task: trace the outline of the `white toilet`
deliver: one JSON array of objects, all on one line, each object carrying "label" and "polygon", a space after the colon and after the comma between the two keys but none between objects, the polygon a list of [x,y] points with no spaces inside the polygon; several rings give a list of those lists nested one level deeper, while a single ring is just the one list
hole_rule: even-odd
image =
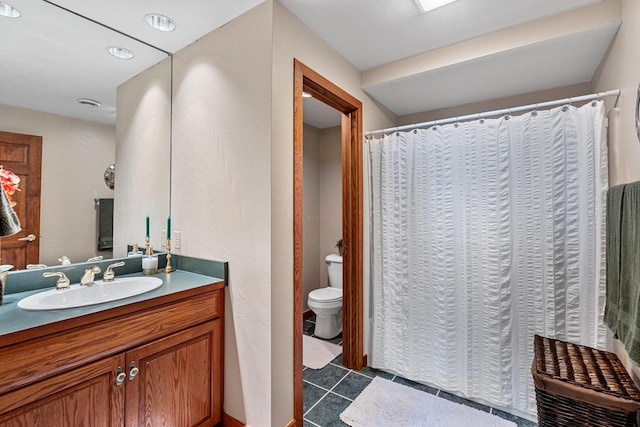
[{"label": "white toilet", "polygon": [[342,257],[336,254],[330,254],[325,259],[327,264],[329,281],[329,287],[317,289],[309,293],[308,300],[308,306],[316,315],[316,319],[314,335],[320,338],[329,339],[333,338],[342,332],[342,306],[343,268],[343,261]]}]

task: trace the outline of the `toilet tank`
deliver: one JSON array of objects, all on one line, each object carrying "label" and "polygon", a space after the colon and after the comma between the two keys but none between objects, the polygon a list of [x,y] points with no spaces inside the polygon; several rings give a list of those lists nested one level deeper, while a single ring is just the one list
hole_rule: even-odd
[{"label": "toilet tank", "polygon": [[330,287],[342,289],[343,287],[343,259],[340,255],[334,254],[329,254],[325,259],[327,264],[328,274]]}]

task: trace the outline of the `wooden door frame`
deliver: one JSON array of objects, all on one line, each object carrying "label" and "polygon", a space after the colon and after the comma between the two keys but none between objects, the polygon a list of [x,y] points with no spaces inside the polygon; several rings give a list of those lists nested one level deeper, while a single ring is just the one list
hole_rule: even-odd
[{"label": "wooden door frame", "polygon": [[342,113],[341,129],[342,151],[342,235],[344,251],[343,262],[343,366],[360,371],[366,364],[363,342],[363,201],[362,176],[363,172],[362,143],[362,103],[342,89],[294,58],[294,146],[293,233],[294,263],[293,316],[294,346],[293,350],[294,370],[294,417],[298,426],[303,424],[303,373],[302,350],[303,320],[303,102],[302,91],[307,93]]}]

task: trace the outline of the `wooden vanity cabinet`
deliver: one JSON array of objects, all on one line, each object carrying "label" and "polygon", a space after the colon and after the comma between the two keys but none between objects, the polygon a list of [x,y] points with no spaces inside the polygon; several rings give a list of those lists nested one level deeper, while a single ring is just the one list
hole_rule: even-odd
[{"label": "wooden vanity cabinet", "polygon": [[[62,426],[103,426],[107,427],[136,426],[214,426],[222,420],[223,366],[223,325],[224,289],[180,301],[179,306],[188,310],[193,303],[193,311],[185,314],[194,324],[185,328],[185,321],[171,318],[172,310],[162,307],[153,307],[100,323],[101,328],[110,322],[114,327],[130,321],[139,326],[148,322],[148,330],[129,331],[131,346],[124,344],[125,340],[104,339],[92,340],[91,351],[63,361],[63,366],[48,370],[56,373],[50,376],[35,368],[30,375],[13,375],[20,387],[14,387],[2,382],[4,368],[0,366],[0,381],[2,388],[11,390],[0,395],[0,426]],[[0,358],[13,350],[23,351],[38,351],[37,355],[25,355],[24,359],[49,358],[48,347],[54,355],[68,338],[72,343],[74,330],[16,344],[0,350]],[[207,318],[201,319],[206,300],[210,303]],[[34,369],[16,360],[15,369]],[[163,312],[168,312],[167,322],[156,322]],[[97,351],[101,356],[97,361],[86,361]],[[88,334],[97,325],[85,325]],[[102,342],[102,346],[97,348],[95,342]],[[38,347],[41,340],[46,345]]]}]

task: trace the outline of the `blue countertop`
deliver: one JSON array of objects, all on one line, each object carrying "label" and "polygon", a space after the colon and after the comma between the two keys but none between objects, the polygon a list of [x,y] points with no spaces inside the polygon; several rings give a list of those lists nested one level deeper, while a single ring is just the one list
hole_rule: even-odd
[{"label": "blue countertop", "polygon": [[[152,276],[144,277],[157,277],[163,280],[163,284],[158,289],[142,294],[124,299],[90,306],[58,310],[42,311],[29,311],[18,308],[17,304],[21,299],[36,293],[48,290],[53,288],[40,289],[4,295],[3,304],[0,308],[0,336],[14,333],[41,326],[87,315],[135,303],[169,295],[224,281],[225,279],[181,270],[177,270],[169,274],[160,272]],[[141,273],[120,275],[116,277],[128,277],[145,276]]]}]

